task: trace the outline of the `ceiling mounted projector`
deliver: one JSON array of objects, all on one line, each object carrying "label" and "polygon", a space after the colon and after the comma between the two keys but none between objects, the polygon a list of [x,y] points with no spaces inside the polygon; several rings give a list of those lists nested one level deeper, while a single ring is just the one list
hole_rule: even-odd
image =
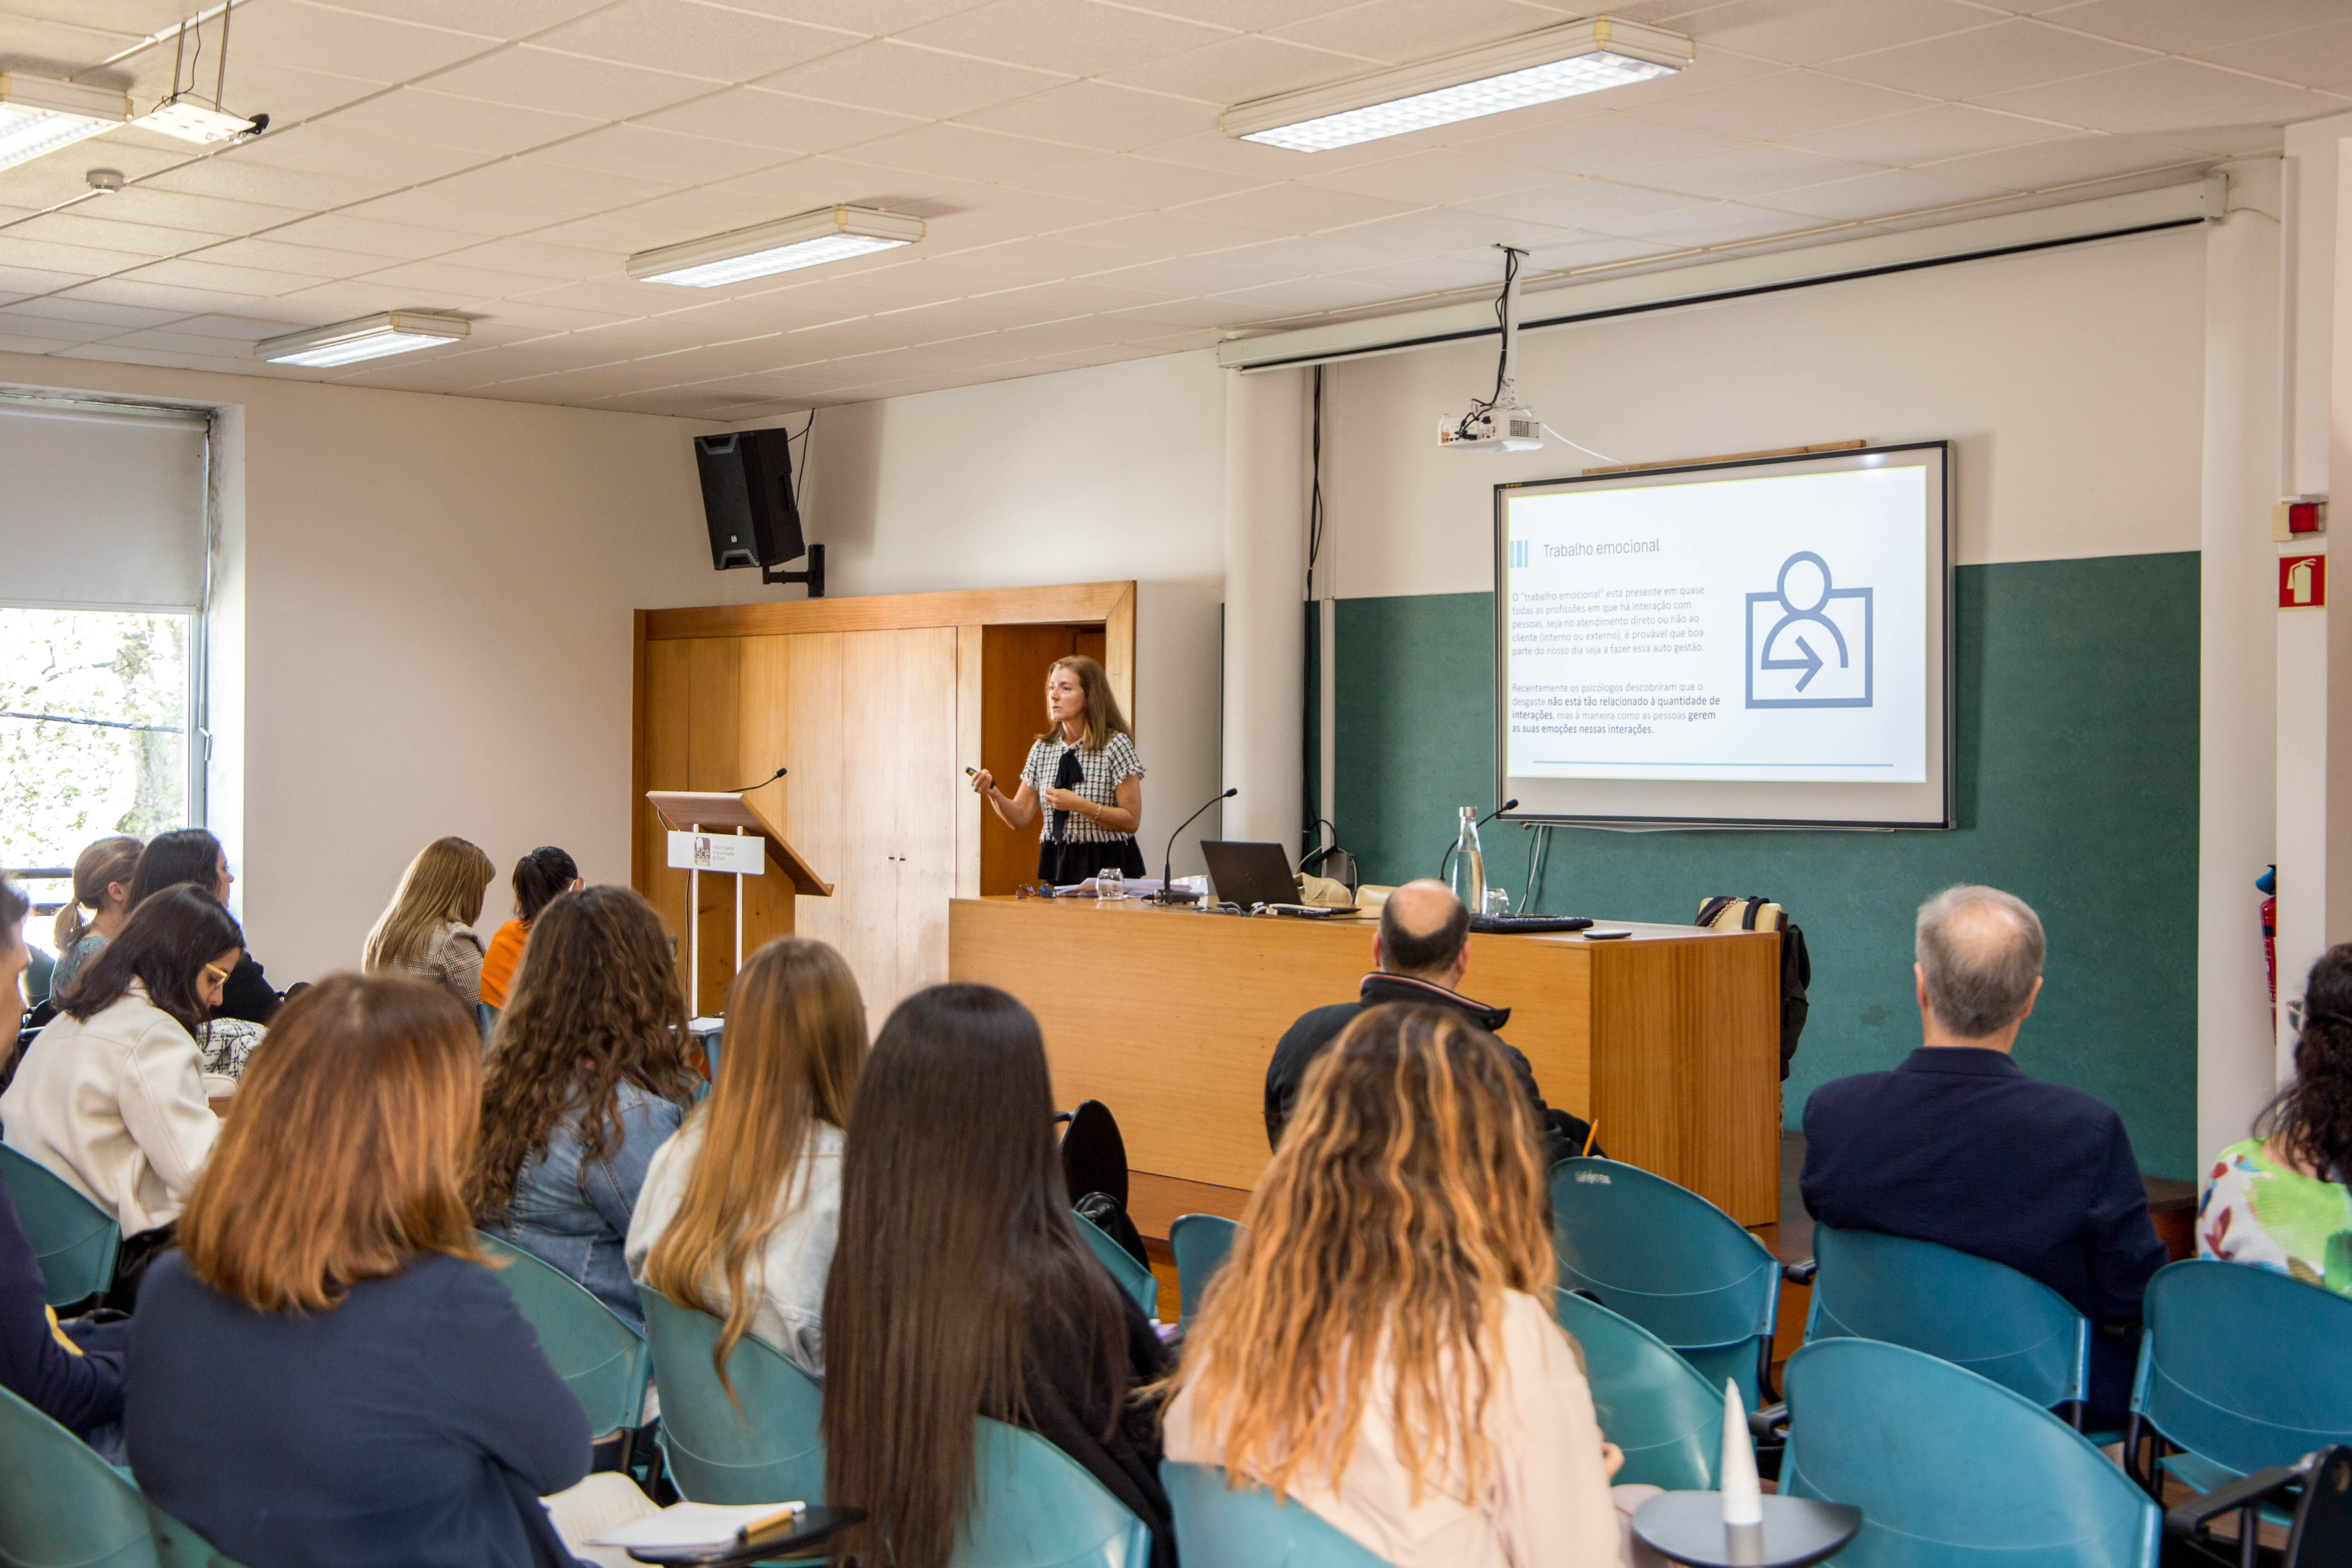
[{"label": "ceiling mounted projector", "polygon": [[1506,281],[1496,307],[1501,333],[1501,349],[1495,391],[1489,397],[1474,404],[1459,419],[1441,421],[1437,442],[1443,449],[1475,452],[1520,452],[1540,449],[1544,444],[1544,423],[1534,412],[1519,403],[1515,384],[1514,363],[1518,317],[1518,271],[1523,251],[1508,246],[1496,247],[1505,252]]}]

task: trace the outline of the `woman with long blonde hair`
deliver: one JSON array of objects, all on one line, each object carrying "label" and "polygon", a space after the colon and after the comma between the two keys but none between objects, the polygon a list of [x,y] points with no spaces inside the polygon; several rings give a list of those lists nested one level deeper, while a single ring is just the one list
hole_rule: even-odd
[{"label": "woman with long blonde hair", "polygon": [[1391,1004],[1366,1010],[1316,1065],[1280,1147],[1252,1198],[1232,1257],[1207,1290],[1178,1371],[1163,1384],[1167,1458],[1212,1466],[1297,1500],[1399,1568],[1595,1568],[1622,1562],[1626,1549],[1608,1479],[1622,1458],[1603,1443],[1576,1348],[1551,1316],[1555,1273],[1539,1131],[1493,1037],[1440,1008]]},{"label": "woman with long blonde hair", "polygon": [[713,1359],[724,1382],[726,1359],[746,1331],[784,1353],[814,1376],[824,1373],[823,1307],[840,1219],[844,1135],[867,1047],[865,1006],[850,969],[836,950],[814,939],[782,938],[764,945],[747,961],[729,989],[724,1038],[711,1092],[688,1117],[680,1131],[654,1153],[628,1231],[625,1254],[633,1278],[674,1301],[725,1318]]},{"label": "woman with long blonde hair", "polygon": [[488,855],[469,840],[446,836],[426,846],[409,864],[393,898],[365,940],[361,960],[365,973],[407,973],[439,985],[470,1011],[479,1004],[483,948],[471,927],[480,915],[486,889],[495,871]]},{"label": "woman with long blonde hair", "polygon": [[71,895],[58,914],[52,930],[56,960],[49,982],[49,995],[61,996],[81,967],[119,933],[131,909],[131,888],[144,845],[136,837],[118,836],[98,839],[79,852],[73,868]]},{"label": "woman with long blonde hair", "polygon": [[996,788],[993,773],[983,768],[973,773],[971,784],[1008,828],[1024,829],[1043,806],[1049,814],[1040,839],[1038,877],[1059,886],[1080,882],[1105,869],[1118,869],[1123,876],[1142,877],[1147,869],[1134,837],[1140,825],[1143,768],[1133,743],[1132,732],[1099,662],[1084,655],[1058,658],[1049,668],[1045,694],[1050,727],[1035,740],[1025,761],[1015,795],[1008,797]]}]

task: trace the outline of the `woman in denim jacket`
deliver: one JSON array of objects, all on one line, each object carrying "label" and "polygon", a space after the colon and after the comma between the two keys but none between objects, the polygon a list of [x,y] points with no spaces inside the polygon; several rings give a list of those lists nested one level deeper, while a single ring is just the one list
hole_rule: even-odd
[{"label": "woman in denim jacket", "polygon": [[624,1252],[631,1215],[656,1151],[680,1127],[691,1093],[686,1009],[659,918],[642,896],[626,888],[598,886],[561,896],[533,922],[530,952],[497,1027],[483,1088],[481,1136],[467,1177],[467,1197],[482,1228],[575,1279],[631,1325],[643,1326]]}]

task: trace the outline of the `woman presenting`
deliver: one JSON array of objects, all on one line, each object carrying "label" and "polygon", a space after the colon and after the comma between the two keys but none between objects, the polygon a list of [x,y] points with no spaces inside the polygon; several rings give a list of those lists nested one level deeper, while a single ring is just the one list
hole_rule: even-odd
[{"label": "woman presenting", "polygon": [[1130,728],[1111,694],[1102,667],[1091,658],[1074,656],[1056,660],[1048,672],[1046,697],[1051,729],[1034,742],[1022,772],[1018,792],[1010,797],[996,789],[992,774],[984,768],[974,773],[971,784],[1007,826],[1018,830],[1027,826],[1043,805],[1049,815],[1040,840],[1038,877],[1055,885],[1071,885],[1114,867],[1129,877],[1142,877],[1147,869],[1133,836],[1140,822],[1142,766],[1133,746]]}]

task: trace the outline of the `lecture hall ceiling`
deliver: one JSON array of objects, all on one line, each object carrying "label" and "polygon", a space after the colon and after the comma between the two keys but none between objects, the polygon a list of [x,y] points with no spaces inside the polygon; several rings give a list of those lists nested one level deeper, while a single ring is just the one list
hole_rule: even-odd
[{"label": "lecture hall ceiling", "polygon": [[[2330,0],[1631,0],[1612,12],[1695,37],[1698,62],[1680,77],[1316,155],[1230,141],[1218,131],[1222,107],[1557,24],[1588,11],[1519,0],[243,0],[233,16],[226,102],[272,118],[266,136],[219,153],[125,128],[0,173],[0,351],[730,419],[1198,348],[1225,335],[1490,291],[1498,241],[1528,247],[1531,284],[2178,182],[2224,158],[2277,149],[2283,124],[2352,109],[2352,4]],[[841,202],[922,216],[925,242],[860,260],[704,291],[632,282],[625,256]],[[169,89],[173,0],[0,0],[0,67],[128,89],[142,111]],[[263,366],[247,356],[256,339],[395,308],[457,313],[473,323],[461,345],[327,372]],[[101,165],[123,172],[126,188],[56,211]],[[219,24],[211,22],[196,74],[210,91]]]}]

